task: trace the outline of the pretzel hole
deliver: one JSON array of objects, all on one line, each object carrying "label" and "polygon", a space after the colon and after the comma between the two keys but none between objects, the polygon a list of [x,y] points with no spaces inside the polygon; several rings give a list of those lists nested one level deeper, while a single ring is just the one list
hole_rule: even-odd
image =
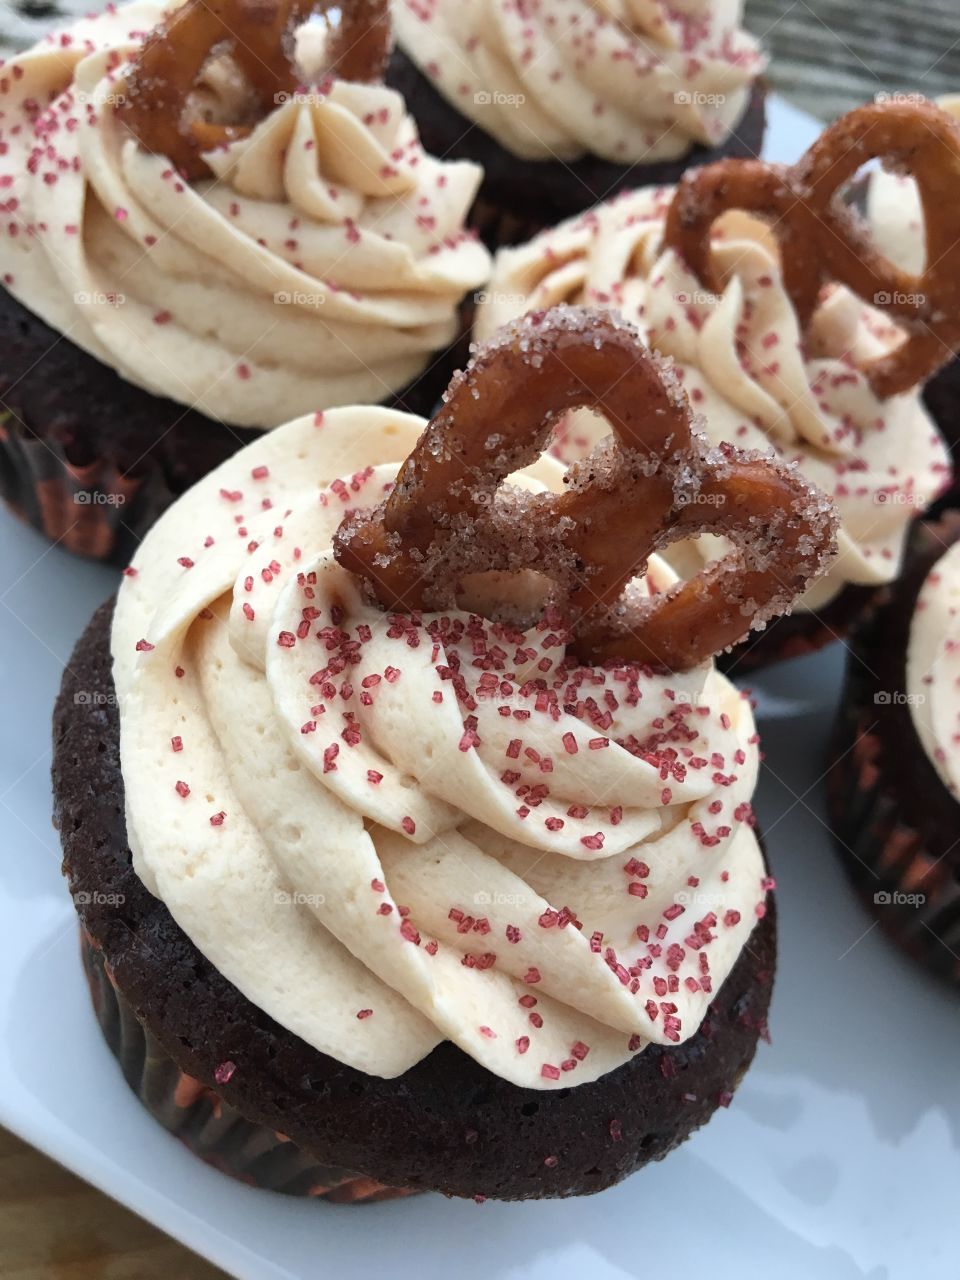
[{"label": "pretzel hole", "polygon": [[200,69],[196,83],[185,99],[181,118],[184,125],[190,127],[196,124],[251,130],[263,116],[261,100],[253,85],[232,55],[232,41],[224,40],[215,45]]}]

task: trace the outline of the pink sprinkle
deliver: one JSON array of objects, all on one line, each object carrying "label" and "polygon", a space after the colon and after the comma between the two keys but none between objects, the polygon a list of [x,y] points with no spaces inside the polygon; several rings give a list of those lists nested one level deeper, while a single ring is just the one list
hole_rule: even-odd
[{"label": "pink sprinkle", "polygon": [[358,1020],[363,1020],[373,1015],[373,1009],[365,1008],[367,1009],[362,1009],[357,1012],[356,1016]]},{"label": "pink sprinkle", "polygon": [[277,643],[279,647],[292,648],[296,643],[296,637],[292,632],[286,631],[281,631],[278,636]]},{"label": "pink sprinkle", "polygon": [[562,741],[567,754],[573,755],[578,753],[578,745],[575,736],[570,732],[564,733]]},{"label": "pink sprinkle", "polygon": [[227,1060],[217,1066],[214,1073],[215,1082],[220,1085],[228,1083],[236,1071],[236,1065],[233,1061]]},{"label": "pink sprinkle", "polygon": [[520,1054],[525,1054],[529,1048],[530,1041],[528,1036],[521,1036],[516,1041],[516,1048]]},{"label": "pink sprinkle", "polygon": [[181,780],[178,780],[175,785],[175,789],[182,798],[186,798],[190,793],[190,789],[187,783]]},{"label": "pink sprinkle", "polygon": [[550,1064],[544,1063],[541,1067],[541,1077],[546,1079],[559,1080],[561,1073],[559,1068]]},{"label": "pink sprinkle", "polygon": [[176,753],[183,751],[183,744],[181,736],[178,735],[171,738],[172,750]]},{"label": "pink sprinkle", "polygon": [[595,851],[601,849],[604,843],[604,836],[600,831],[593,835],[581,837],[580,842],[588,849]]},{"label": "pink sprinkle", "polygon": [[402,829],[409,835],[412,836],[416,830],[416,822],[409,816],[404,816],[401,822]]},{"label": "pink sprinkle", "polygon": [[139,639],[135,647],[137,652],[149,652],[154,650],[155,646],[145,639]]},{"label": "pink sprinkle", "polygon": [[218,827],[223,825],[226,815],[225,811],[220,811],[217,813],[210,816],[210,825],[214,827]]}]

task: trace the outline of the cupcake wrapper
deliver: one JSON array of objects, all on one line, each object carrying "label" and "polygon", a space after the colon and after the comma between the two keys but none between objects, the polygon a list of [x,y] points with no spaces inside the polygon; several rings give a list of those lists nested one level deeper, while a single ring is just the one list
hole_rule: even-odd
[{"label": "cupcake wrapper", "polygon": [[960,873],[956,859],[942,856],[929,848],[923,837],[907,819],[896,789],[896,779],[885,778],[879,767],[882,745],[880,735],[870,727],[877,721],[858,706],[848,691],[836,725],[831,753],[832,767],[828,776],[828,800],[831,820],[847,871],[861,898],[887,934],[914,959],[955,986],[960,987]]},{"label": "cupcake wrapper", "polygon": [[0,494],[14,514],[46,535],[53,542],[76,554],[119,564],[126,563],[139,541],[173,497],[159,473],[143,476],[122,473],[113,459],[98,458],[81,465],[71,464],[56,436],[44,440],[30,432],[14,411],[0,415]]},{"label": "cupcake wrapper", "polygon": [[469,224],[477,233],[484,244],[494,252],[500,247],[523,244],[552,225],[546,218],[517,209],[504,208],[502,204],[486,195],[481,189],[470,212]]},{"label": "cupcake wrapper", "polygon": [[81,930],[82,957],[97,1019],[109,1047],[119,1063],[127,1084],[155,1119],[203,1161],[246,1184],[291,1195],[318,1198],[337,1203],[360,1203],[395,1199],[417,1193],[411,1190],[386,1186],[373,1179],[322,1164],[284,1135],[247,1119],[214,1090],[182,1072],[148,1029],[142,1026],[130,1005],[116,989],[101,953],[89,936]]},{"label": "cupcake wrapper", "polygon": [[834,642],[845,638],[858,618],[873,602],[882,588],[847,585],[825,608],[816,613],[798,611],[775,619],[761,632],[753,632],[730,652],[718,656],[715,663],[725,675],[741,677],[779,662],[812,654]]}]

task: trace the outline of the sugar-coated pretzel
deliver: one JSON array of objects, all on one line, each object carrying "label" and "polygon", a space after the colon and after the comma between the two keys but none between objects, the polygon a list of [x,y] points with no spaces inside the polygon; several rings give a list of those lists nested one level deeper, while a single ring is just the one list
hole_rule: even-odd
[{"label": "sugar-coated pretzel", "polygon": [[[664,247],[674,248],[708,289],[720,291],[710,251],[710,231],[717,218],[727,210],[738,209],[766,217],[780,243],[784,284],[803,327],[810,321],[825,283],[841,282],[868,303],[879,303],[905,325],[906,341],[863,369],[877,395],[884,397],[908,391],[934,374],[960,346],[960,245],[955,216],[960,199],[960,122],[928,101],[888,101],[859,107],[830,126],[795,165],[788,167],[753,161],[727,160],[687,173],[679,184],[665,223]],[[864,163],[880,158],[911,174],[919,189],[926,230],[926,269],[917,277],[902,271],[877,250],[854,215],[837,200],[837,194]]]},{"label": "sugar-coated pretzel", "polygon": [[199,178],[210,173],[201,154],[250,133],[251,121],[225,124],[186,118],[187,100],[212,52],[227,48],[257,100],[261,116],[270,112],[282,94],[294,91],[299,86],[294,55],[294,32],[312,15],[336,14],[339,20],[328,27],[327,71],[346,79],[369,82],[381,80],[390,49],[389,0],[187,0],[148,35],[134,63],[118,113],[146,150],[167,156],[187,178]]},{"label": "sugar-coated pretzel", "polygon": [[[515,321],[499,333],[452,382],[443,407],[428,425],[385,502],[372,511],[348,514],[333,539],[340,564],[365,578],[382,605],[398,611],[449,606],[463,577],[493,570],[535,569],[554,581],[560,596],[554,601],[572,638],[571,649],[585,661],[625,660],[672,670],[686,670],[743,638],[752,624],[787,609],[835,552],[836,515],[831,503],[796,472],[767,457],[727,449],[710,451],[694,423],[685,393],[668,365],[643,345],[636,331],[612,313],[562,306]],[[568,488],[561,494],[532,494],[501,484],[508,474],[537,460],[559,415],[582,406],[603,413],[613,435],[567,474]],[[737,549],[690,581],[649,599],[624,591],[631,579],[643,573],[650,553],[674,540],[708,532],[727,535]]]}]

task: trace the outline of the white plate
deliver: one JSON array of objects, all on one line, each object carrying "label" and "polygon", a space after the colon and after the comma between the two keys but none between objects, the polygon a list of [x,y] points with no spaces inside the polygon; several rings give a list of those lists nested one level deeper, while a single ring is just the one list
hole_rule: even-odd
[{"label": "white plate", "polygon": [[[823,825],[822,758],[842,665],[842,648],[782,668],[764,677],[761,713],[767,766],[757,805],[778,881],[782,939],[770,1047],[763,1046],[733,1104],[668,1159],[595,1198],[516,1205],[447,1201],[434,1195],[359,1209],[292,1200],[235,1184],[192,1157],[154,1122],[129,1093],[92,1017],[78,956],[75,915],[59,873],[60,849],[50,822],[49,760],[50,712],[64,663],[93,608],[114,589],[117,575],[56,551],[0,512],[0,676],[4,696],[0,743],[0,820],[4,832],[0,908],[0,1122],[242,1280],[299,1280],[324,1275],[458,1276],[459,1280],[583,1275],[602,1280],[666,1271],[675,1276],[775,1275],[778,1280],[919,1280],[956,1274],[956,1193],[960,1183],[960,1109],[957,1104],[960,1025],[957,1000],[907,964],[854,901]],[[813,121],[774,101],[768,151],[778,159],[791,160],[819,130]]]}]

